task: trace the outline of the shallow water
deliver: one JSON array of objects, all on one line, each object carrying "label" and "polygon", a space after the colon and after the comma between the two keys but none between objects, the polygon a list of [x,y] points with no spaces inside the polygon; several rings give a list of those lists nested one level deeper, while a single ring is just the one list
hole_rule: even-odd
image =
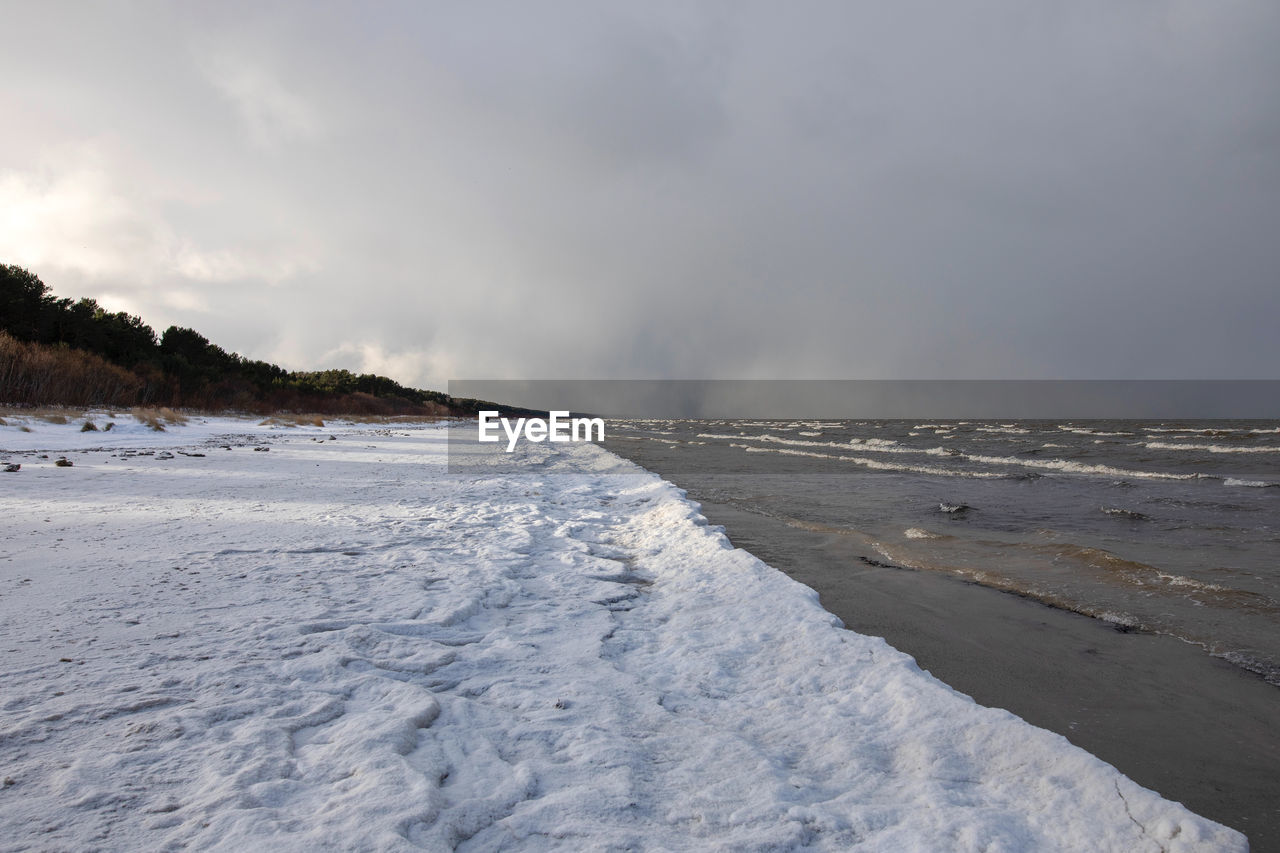
[{"label": "shallow water", "polygon": [[1171,635],[1280,684],[1280,430],[1274,422],[1244,421],[1159,422],[1121,421],[739,421],[627,421],[610,424],[609,445],[708,499],[806,528],[850,537],[871,560],[950,574],[1103,620],[1119,628]]}]

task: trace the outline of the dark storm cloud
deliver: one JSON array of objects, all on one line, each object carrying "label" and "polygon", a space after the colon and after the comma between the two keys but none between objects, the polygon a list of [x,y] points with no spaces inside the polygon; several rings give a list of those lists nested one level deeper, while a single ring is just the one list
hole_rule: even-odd
[{"label": "dark storm cloud", "polygon": [[[457,397],[491,401],[543,411],[560,410],[621,418],[766,419],[1021,419],[1272,419],[1280,417],[1280,380],[668,380],[450,380],[447,391]],[[462,430],[468,440],[474,433]]]},{"label": "dark storm cloud", "polygon": [[1150,3],[461,4],[17,5],[6,15],[18,37],[0,59],[3,109],[23,131],[0,140],[0,257],[36,268],[61,294],[102,296],[161,323],[193,325],[235,349],[301,367],[340,364],[439,387],[447,377],[713,377],[1272,378],[1280,361],[1280,249],[1273,235],[1280,218],[1280,9],[1269,3]]}]

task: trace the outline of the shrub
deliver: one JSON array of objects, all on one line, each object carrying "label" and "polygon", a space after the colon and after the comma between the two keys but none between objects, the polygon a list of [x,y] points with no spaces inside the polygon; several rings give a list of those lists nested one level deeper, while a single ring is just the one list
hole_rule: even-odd
[{"label": "shrub", "polygon": [[0,332],[0,396],[5,402],[26,405],[43,405],[94,406],[132,402],[137,399],[142,382],[131,372],[109,362],[99,356],[84,351],[20,341],[5,332]]},{"label": "shrub", "polygon": [[154,409],[134,408],[131,413],[138,422],[144,424],[150,429],[157,432],[166,431],[163,422],[162,424],[160,413]]}]

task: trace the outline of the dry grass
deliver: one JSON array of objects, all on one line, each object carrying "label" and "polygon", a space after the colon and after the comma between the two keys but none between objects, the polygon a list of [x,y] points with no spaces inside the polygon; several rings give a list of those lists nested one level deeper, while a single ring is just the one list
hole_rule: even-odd
[{"label": "dry grass", "polygon": [[176,411],[167,407],[156,408],[142,408],[138,407],[131,410],[132,416],[140,423],[144,424],[153,431],[165,431],[165,424],[174,425],[181,425],[187,423],[187,417]]},{"label": "dry grass", "polygon": [[30,405],[46,405],[54,403],[83,406],[119,405],[121,401],[137,399],[145,384],[142,378],[92,353],[64,348],[23,342],[0,330],[0,398],[10,403]]},{"label": "dry grass", "polygon": [[131,412],[132,416],[139,422],[147,426],[154,431],[165,431],[165,424],[172,425],[182,425],[188,423],[188,417],[168,407],[154,408],[147,408],[135,407]]},{"label": "dry grass", "polygon": [[98,431],[98,428],[92,419],[86,419],[81,427],[81,432]]},{"label": "dry grass", "polygon": [[10,418],[37,419],[52,423],[64,423],[86,417],[88,413],[83,407],[43,406],[0,405],[0,414]]},{"label": "dry grass", "polygon": [[455,416],[443,415],[365,415],[356,414],[348,415],[331,416],[336,420],[358,423],[372,423],[389,424],[402,423],[406,424],[417,423],[434,423],[451,419]]},{"label": "dry grass", "polygon": [[326,426],[322,416],[315,414],[277,414],[264,419],[258,424],[264,426],[274,426],[295,427],[308,425],[319,427]]}]

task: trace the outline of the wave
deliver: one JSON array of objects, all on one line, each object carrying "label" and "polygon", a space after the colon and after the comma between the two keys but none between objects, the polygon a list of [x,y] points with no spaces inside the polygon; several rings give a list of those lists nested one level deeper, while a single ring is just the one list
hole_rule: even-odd
[{"label": "wave", "polygon": [[888,439],[871,438],[865,439],[854,438],[849,440],[849,444],[856,447],[876,448],[897,446],[899,444],[896,440]]},{"label": "wave", "polygon": [[1153,471],[1141,471],[1117,468],[1105,465],[1081,463],[1068,460],[1054,459],[1043,460],[988,456],[972,454],[960,454],[960,458],[985,464],[1002,465],[1012,465],[1058,471],[1065,473],[1101,475],[1111,477],[1129,477],[1151,479],[1186,480],[1206,478],[1217,479],[1206,475],[1191,473],[1183,474]]},{"label": "wave", "polygon": [[1207,650],[1211,656],[1220,658],[1236,666],[1261,676],[1269,683],[1280,686],[1280,667],[1265,658],[1259,658],[1250,650],[1213,651],[1207,644],[1197,643]]},{"label": "wave", "polygon": [[[1236,611],[1274,615],[1280,613],[1280,603],[1267,595],[1168,572],[1149,564],[1124,558],[1102,548],[1066,543],[1042,544],[1021,543],[1012,546],[1015,551],[1035,555],[1059,565],[1074,565],[1075,572],[1089,572],[1096,579],[1110,584],[1139,590],[1145,597],[1154,593],[1192,599],[1199,604]],[[937,556],[929,552],[907,552],[890,548],[880,541],[874,547],[886,558],[908,567],[961,574],[987,584],[1045,601],[1045,593],[1029,578],[1013,577],[998,569],[977,570],[966,566],[935,561]],[[1053,604],[1093,616],[1098,616],[1092,605],[1077,598],[1090,592],[1070,593],[1061,590],[1053,594]],[[909,538],[944,538],[949,540],[955,537],[930,536]]]},{"label": "wave", "polygon": [[863,457],[857,457],[798,450],[787,448],[767,448],[741,444],[733,444],[729,446],[740,448],[750,453],[773,453],[801,457],[839,460],[874,470],[897,471],[977,479],[993,479],[1005,477],[1002,473],[981,471],[966,471],[929,466],[890,463]]},{"label": "wave", "polygon": [[1000,434],[1019,435],[1030,434],[1032,430],[1010,426],[991,427],[983,426],[976,426],[973,430],[981,432]]},{"label": "wave", "polygon": [[699,438],[729,439],[739,441],[753,441],[795,447],[807,447],[852,450],[881,453],[920,454],[940,456],[958,454],[945,448],[916,448],[901,446],[896,441],[884,439],[852,439],[847,442],[817,441],[784,438],[768,434],[755,436],[714,434],[704,433],[697,436]]},{"label": "wave", "polygon": [[1268,431],[1225,428],[1171,428],[1147,427],[1142,430],[1148,433],[1182,434],[1208,436],[1228,436],[1244,434],[1264,432]]},{"label": "wave", "polygon": [[1145,447],[1152,449],[1175,450],[1196,450],[1214,453],[1280,453],[1280,447],[1232,447],[1223,445],[1159,442],[1146,442]]},{"label": "wave", "polygon": [[960,513],[972,509],[969,505],[961,503],[953,503],[943,502],[939,504],[939,510],[944,513],[953,514]]},{"label": "wave", "polygon": [[1133,510],[1115,507],[1104,507],[1100,508],[1103,513],[1113,516],[1127,518],[1133,520],[1149,520],[1149,516],[1143,513]]},{"label": "wave", "polygon": [[1280,483],[1260,481],[1246,480],[1234,478],[1227,478],[1224,482],[1224,486],[1243,487],[1266,488],[1275,488],[1280,487]]},{"label": "wave", "polygon": [[[902,446],[891,440],[881,439],[853,439],[850,443],[805,441],[768,435],[757,436],[699,433],[697,438],[724,439],[738,441],[755,441],[794,447],[825,448],[880,453],[944,456],[986,465],[1009,466],[1049,470],[1072,474],[1098,475],[1117,478],[1163,479],[1168,480],[1219,479],[1213,476],[1196,473],[1178,473],[1124,469],[1105,465],[1084,463],[1060,459],[1035,459],[962,453],[948,448],[917,448]],[[880,464],[881,469],[912,471],[957,476],[991,478],[1009,476],[1000,472],[968,472],[922,466],[895,466]],[[830,458],[858,461],[856,458],[825,454]],[[760,452],[765,448],[755,448],[754,452]]]},{"label": "wave", "polygon": [[[1280,602],[1264,594],[1172,573],[1144,563],[1125,559],[1102,549],[1065,543],[1013,545],[1014,550],[1037,555],[1065,568],[1074,563],[1074,570],[1103,583],[1129,589],[1141,596],[1129,604],[1097,597],[1091,583],[1075,590],[1027,577],[1014,576],[997,567],[975,568],[972,555],[954,563],[945,556],[948,544],[957,537],[936,534],[922,528],[908,528],[899,544],[851,531],[842,531],[865,543],[893,566],[954,575],[983,586],[1036,601],[1048,606],[1094,618],[1124,632],[1134,631],[1171,636],[1203,648],[1206,652],[1255,673],[1280,687],[1280,666],[1251,646],[1204,635],[1197,622],[1180,620],[1164,610],[1159,601],[1183,600],[1195,606],[1272,618],[1280,613]],[[885,565],[865,558],[874,565]]]},{"label": "wave", "polygon": [[1058,429],[1061,431],[1084,435],[1101,436],[1130,436],[1134,433],[1128,432],[1112,432],[1069,426],[1071,425],[1059,425]]}]

